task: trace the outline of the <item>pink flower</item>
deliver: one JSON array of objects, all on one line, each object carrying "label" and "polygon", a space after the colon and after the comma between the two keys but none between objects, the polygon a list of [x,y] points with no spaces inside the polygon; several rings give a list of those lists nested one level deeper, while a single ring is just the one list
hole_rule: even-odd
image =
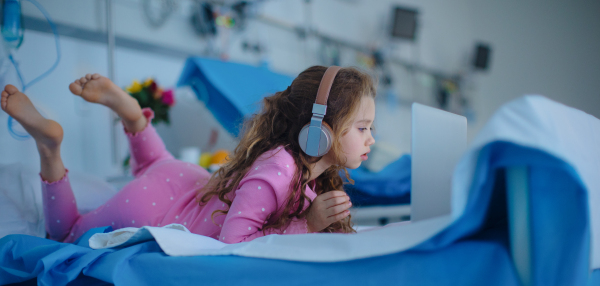
[{"label": "pink flower", "polygon": [[173,106],[175,103],[175,99],[174,95],[173,90],[167,90],[162,93],[162,97],[161,99],[162,103],[163,103],[169,106]]}]

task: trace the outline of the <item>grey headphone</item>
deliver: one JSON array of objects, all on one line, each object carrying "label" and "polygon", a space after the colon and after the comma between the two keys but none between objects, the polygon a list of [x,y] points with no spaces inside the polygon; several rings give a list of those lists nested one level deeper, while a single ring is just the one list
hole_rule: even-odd
[{"label": "grey headphone", "polygon": [[326,123],[322,121],[326,113],[327,103],[328,96],[336,75],[341,68],[338,66],[331,66],[326,71],[320,83],[319,88],[317,93],[317,97],[312,110],[313,115],[310,122],[303,127],[300,132],[298,137],[299,145],[303,152],[310,156],[317,157],[325,155],[330,149],[332,145],[333,135],[332,128]]}]

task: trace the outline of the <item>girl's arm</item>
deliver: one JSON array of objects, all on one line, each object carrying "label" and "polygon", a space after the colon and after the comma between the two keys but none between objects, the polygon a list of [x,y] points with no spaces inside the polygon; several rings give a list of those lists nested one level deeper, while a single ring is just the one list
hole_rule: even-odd
[{"label": "girl's arm", "polygon": [[[243,181],[237,191],[231,207],[225,219],[219,240],[228,243],[235,243],[249,241],[265,235],[261,229],[271,215],[275,215],[279,209],[279,204],[285,201],[287,197],[290,178],[289,179],[290,171],[277,165],[263,166],[261,172],[256,172],[256,174],[249,174],[248,178]],[[270,229],[266,231],[266,235],[275,233],[280,234],[295,234],[308,233],[306,219],[300,219],[294,218],[286,228],[280,230]]]},{"label": "girl's arm", "polygon": [[[248,180],[241,188],[236,191],[236,196],[224,222],[220,237],[220,240],[227,243],[235,243],[249,241],[265,235],[261,229],[271,215],[277,213],[277,197],[274,189],[269,183],[263,180]],[[295,234],[308,233],[306,219],[298,219],[294,218],[286,229],[280,230],[270,229],[266,231],[266,235],[273,234]]]}]

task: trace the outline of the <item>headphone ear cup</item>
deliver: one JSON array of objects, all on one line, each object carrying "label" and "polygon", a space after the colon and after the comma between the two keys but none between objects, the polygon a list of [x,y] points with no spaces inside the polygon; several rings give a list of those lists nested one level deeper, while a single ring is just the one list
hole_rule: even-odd
[{"label": "headphone ear cup", "polygon": [[[320,138],[318,154],[314,157],[320,157],[326,154],[330,149],[332,145],[333,136],[333,132],[330,126],[326,123],[322,121],[322,126],[320,130]],[[307,143],[309,128],[310,124],[306,124],[301,130],[298,137],[299,144],[302,151],[306,154],[307,147]]]}]

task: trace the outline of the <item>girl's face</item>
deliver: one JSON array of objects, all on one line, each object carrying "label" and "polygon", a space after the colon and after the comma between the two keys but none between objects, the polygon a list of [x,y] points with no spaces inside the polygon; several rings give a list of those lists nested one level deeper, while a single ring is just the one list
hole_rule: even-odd
[{"label": "girl's face", "polygon": [[341,147],[346,160],[345,166],[346,168],[355,169],[359,167],[363,161],[367,160],[371,145],[375,144],[375,141],[372,135],[372,127],[375,115],[375,103],[373,97],[363,96],[360,105],[348,131],[340,138]]}]

